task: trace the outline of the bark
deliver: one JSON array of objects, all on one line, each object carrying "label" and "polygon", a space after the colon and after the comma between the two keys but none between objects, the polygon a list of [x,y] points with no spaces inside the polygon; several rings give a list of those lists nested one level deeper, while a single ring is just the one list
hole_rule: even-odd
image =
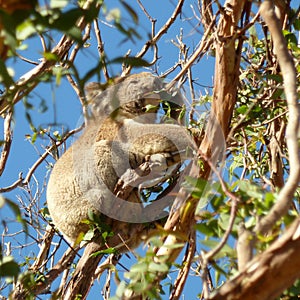
[{"label": "bark", "polygon": [[277,57],[283,77],[284,87],[289,114],[289,118],[286,129],[286,140],[289,156],[289,165],[290,169],[288,178],[284,186],[281,190],[274,205],[269,213],[265,217],[260,220],[255,229],[256,233],[265,234],[270,231],[275,223],[288,212],[294,198],[294,194],[299,184],[300,178],[300,158],[298,138],[298,134],[300,126],[300,116],[298,100],[296,71],[293,59],[288,50],[285,39],[283,35],[279,20],[276,16],[273,3],[267,0],[262,3],[260,8],[260,12],[266,23],[270,32],[274,46],[274,51]]},{"label": "bark", "polygon": [[209,298],[211,300],[232,300],[236,299],[251,300],[257,299],[262,300],[269,300],[274,299],[279,296],[287,288],[292,285],[297,278],[300,278],[300,257],[299,253],[300,245],[300,218],[298,217],[288,229],[285,234],[264,252],[256,257],[248,264],[246,268],[230,281],[225,284],[218,290],[216,294]]},{"label": "bark", "polygon": [[93,241],[86,245],[83,255],[79,261],[74,273],[65,291],[63,292],[62,299],[68,300],[74,299],[78,296],[83,297],[79,299],[86,299],[90,289],[94,281],[95,272],[102,257],[102,255],[92,256],[95,252],[99,251],[104,248],[99,241]]},{"label": "bark", "polygon": [[[200,151],[213,162],[217,160],[223,146],[222,141],[228,136],[230,121],[236,100],[238,84],[239,70],[241,51],[241,42],[236,47],[237,34],[236,29],[245,5],[247,1],[227,0],[224,6],[232,7],[232,11],[224,11],[220,19],[216,34],[215,44],[216,54],[214,89],[213,99],[211,111],[211,117],[205,132],[205,136],[200,146]],[[194,215],[198,200],[188,196],[184,189],[181,189],[173,204],[174,211],[170,215],[165,226],[165,230],[172,230],[178,234],[174,235],[170,234],[167,238],[164,244],[157,252],[157,257],[166,255],[169,257],[168,261],[173,262],[180,253],[181,248],[174,249],[169,246],[187,241],[183,237],[187,237],[194,223]],[[197,178],[199,176],[205,179],[208,179],[210,172],[209,164],[204,162],[204,167],[200,174],[196,162],[192,167],[189,176]]]},{"label": "bark", "polygon": [[[286,232],[283,234],[282,238],[274,242],[272,246],[264,252],[256,257],[244,267],[245,263],[242,264],[241,271],[236,277],[226,283],[209,299],[241,299],[245,300],[250,299],[274,299],[280,295],[285,289],[292,285],[297,278],[300,278],[300,258],[299,254],[300,244],[300,218],[298,217]],[[278,220],[286,214],[292,203],[294,193],[299,184],[300,174],[299,147],[297,139],[297,135],[299,128],[299,107],[297,103],[296,72],[293,60],[289,52],[284,38],[282,33],[280,20],[276,16],[273,1],[266,0],[261,5],[260,12],[267,25],[272,37],[275,53],[280,66],[284,82],[284,86],[289,113],[289,119],[286,131],[286,141],[289,154],[290,170],[288,179],[278,196],[275,204],[269,213],[259,221],[254,230],[258,234],[266,234]],[[251,240],[254,245],[257,236],[253,236]]]}]

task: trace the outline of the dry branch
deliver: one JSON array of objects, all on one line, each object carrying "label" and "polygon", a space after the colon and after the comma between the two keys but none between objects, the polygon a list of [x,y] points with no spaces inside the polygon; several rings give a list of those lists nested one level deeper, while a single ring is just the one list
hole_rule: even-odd
[{"label": "dry branch", "polygon": [[19,281],[14,289],[12,294],[9,299],[16,300],[21,300],[25,299],[30,295],[38,295],[46,291],[51,284],[65,269],[69,268],[77,253],[77,250],[70,247],[64,254],[59,261],[45,276],[43,281],[37,282],[37,284],[33,286],[29,289],[24,285],[23,278]]},{"label": "dry branch", "polygon": [[[22,76],[8,92],[11,94],[13,93],[13,99],[9,99],[8,93],[4,94],[0,99],[0,116],[10,107],[14,105],[18,102],[25,96],[31,92],[38,84],[38,79],[42,74],[51,70],[56,63],[55,59],[50,61],[49,60],[43,59],[41,63],[37,66]],[[66,35],[64,35],[55,47],[51,51],[61,62],[65,55],[70,49],[74,43],[74,40]],[[84,17],[81,17],[77,23],[77,27],[83,30],[86,25],[86,21]],[[94,0],[87,0],[83,7],[84,10],[88,10]]]},{"label": "dry branch", "polygon": [[46,149],[44,153],[40,155],[39,159],[32,165],[24,179],[22,173],[19,174],[19,178],[11,185],[7,187],[0,188],[0,193],[4,193],[9,192],[16,188],[20,186],[28,185],[35,171],[38,167],[41,163],[42,164],[49,155],[60,146],[65,143],[68,138],[82,130],[84,126],[84,124],[79,127],[69,131],[60,141],[58,141]]},{"label": "dry branch", "polygon": [[[262,300],[273,299],[280,295],[285,289],[292,285],[297,278],[300,278],[300,259],[299,255],[300,241],[300,220],[298,217],[281,238],[275,242],[263,253],[255,258],[245,266],[248,261],[242,261],[241,272],[234,278],[225,284],[217,292],[211,299],[215,300],[220,299],[253,299],[253,294],[258,299]],[[289,113],[289,118],[286,133],[286,139],[289,156],[290,173],[287,181],[277,197],[277,201],[269,213],[269,214],[262,218],[255,228],[255,232],[261,234],[266,234],[279,219],[286,214],[291,205],[295,191],[298,186],[300,177],[300,164],[298,140],[299,120],[299,107],[297,103],[296,76],[296,72],[293,60],[287,48],[285,40],[281,30],[280,23],[275,13],[273,2],[267,0],[262,3],[260,7],[260,12],[266,23],[271,34],[274,46],[274,50],[282,72],[284,83],[284,88],[286,96]],[[250,236],[246,230],[247,237],[241,234],[241,240],[244,240]]]},{"label": "dry branch", "polygon": [[[171,16],[161,28],[158,33],[145,43],[142,49],[137,53],[135,57],[138,58],[142,58],[148,51],[151,47],[156,45],[156,44],[164,34],[166,34],[168,30],[172,25],[175,21],[178,16],[181,12],[182,7],[184,3],[184,0],[179,0]],[[125,76],[129,74],[133,66],[129,66],[123,71],[121,77]]]},{"label": "dry branch", "polygon": [[189,272],[195,255],[196,247],[196,235],[195,230],[193,230],[189,239],[189,241],[187,251],[184,258],[183,257],[183,262],[185,263],[182,269],[181,268],[174,283],[172,292],[169,299],[176,300],[180,299],[180,296],[184,288],[184,286],[189,275]]}]

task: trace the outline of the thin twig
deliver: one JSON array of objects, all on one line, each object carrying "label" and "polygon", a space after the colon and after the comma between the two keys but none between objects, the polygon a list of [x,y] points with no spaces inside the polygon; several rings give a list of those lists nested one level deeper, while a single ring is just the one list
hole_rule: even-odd
[{"label": "thin twig", "polygon": [[223,284],[209,299],[214,300],[235,299],[252,300],[255,294],[255,299],[265,300],[274,299],[279,299],[283,292],[285,290],[293,285],[299,277],[300,273],[300,258],[299,254],[300,242],[300,218],[298,217],[289,227],[282,236],[278,239],[267,249],[262,253],[258,254],[244,269],[230,280]]},{"label": "thin twig", "polygon": [[49,225],[48,225],[46,229],[45,233],[41,239],[42,242],[40,246],[40,250],[34,262],[30,267],[29,269],[33,271],[33,272],[37,272],[41,268],[47,263],[47,255],[49,251],[51,246],[51,242],[53,237],[55,233],[53,226]]},{"label": "thin twig", "polygon": [[23,180],[23,176],[21,171],[19,174],[19,178],[13,183],[9,186],[2,188],[0,188],[0,193],[4,193],[9,192],[21,185],[22,185]]},{"label": "thin twig", "polygon": [[176,279],[174,283],[172,292],[170,295],[169,299],[172,300],[176,300],[180,299],[180,294],[181,296],[186,281],[188,277],[191,265],[195,254],[196,246],[196,239],[195,230],[193,230],[190,237],[189,241],[186,255],[183,260],[184,267],[180,270]]},{"label": "thin twig", "polygon": [[199,46],[192,54],[182,69],[175,77],[166,87],[166,89],[173,87],[176,82],[183,76],[184,76],[191,67],[196,60],[197,59],[198,59],[201,54],[205,52],[205,51],[213,41],[213,38],[208,38],[215,23],[216,17],[215,15],[210,25],[202,38]]},{"label": "thin twig", "polygon": [[137,0],[137,2],[142,10],[146,16],[150,21],[151,23],[155,23],[157,20],[151,17],[151,16],[146,9],[140,0]]},{"label": "thin twig", "polygon": [[[85,28],[85,32],[82,38],[82,44],[86,43],[86,42],[90,37],[91,25],[92,24],[88,23]],[[69,62],[74,62],[75,58],[76,57],[78,52],[81,48],[81,46],[80,44],[76,44],[70,55],[69,60]]]},{"label": "thin twig", "polygon": [[106,64],[105,59],[105,55],[104,44],[101,35],[101,33],[97,19],[95,19],[94,22],[94,30],[96,37],[98,46],[98,50],[100,58],[103,62],[103,66],[102,69],[104,76],[107,82],[110,78]]},{"label": "thin twig", "polygon": [[210,27],[211,22],[213,19],[212,2],[209,0],[202,0],[201,10],[202,22],[203,25],[206,29]]},{"label": "thin twig", "polygon": [[204,255],[204,262],[208,262],[211,259],[223,248],[226,243],[231,232],[233,227],[236,215],[237,209],[237,205],[240,201],[239,197],[238,197],[228,189],[224,180],[214,165],[208,157],[202,153],[201,152],[201,157],[207,162],[211,169],[217,176],[224,194],[232,200],[231,204],[231,208],[229,222],[228,226],[222,238],[217,246],[213,249]]},{"label": "thin twig", "polygon": [[47,156],[51,154],[51,152],[64,143],[71,136],[79,132],[83,129],[84,125],[84,124],[79,127],[75,129],[71,130],[59,141],[54,144],[48,148],[32,166],[29,170],[24,180],[22,173],[19,174],[19,178],[12,184],[9,186],[2,188],[0,188],[0,193],[4,193],[9,192],[18,187],[19,186],[27,185],[29,182],[33,174],[37,168],[47,157]]},{"label": "thin twig", "polygon": [[44,161],[47,156],[55,149],[61,145],[71,136],[79,132],[83,129],[84,125],[83,123],[81,126],[75,129],[69,131],[62,139],[51,146],[47,149],[46,150],[34,164],[30,169],[27,174],[23,182],[24,185],[28,184],[30,180],[32,175],[40,164]]},{"label": "thin twig", "polygon": [[45,280],[43,281],[39,281],[36,285],[32,286],[29,291],[27,288],[25,288],[22,282],[17,283],[17,285],[14,289],[14,291],[10,299],[17,300],[21,300],[26,298],[26,297],[30,292],[36,295],[40,294],[47,289],[52,282],[67,268],[70,266],[75,257],[78,250],[79,249],[74,249],[70,247],[67,250],[56,265],[53,267],[51,269],[45,276]]},{"label": "thin twig", "polygon": [[67,74],[66,76],[70,84],[77,95],[83,110],[83,114],[85,112],[86,102],[84,94],[82,90],[78,85],[71,75],[72,74]]},{"label": "thin twig", "polygon": [[[137,58],[141,58],[146,54],[150,47],[155,45],[162,36],[167,33],[168,30],[175,21],[178,16],[181,12],[182,7],[184,3],[184,0],[179,0],[171,16],[170,17],[156,35],[146,42],[141,50],[137,53],[135,57]],[[130,66],[123,70],[122,75],[123,76],[125,76],[129,74],[132,67],[133,66]]]},{"label": "thin twig", "polygon": [[[21,100],[25,96],[33,90],[39,83],[38,79],[43,73],[48,72],[52,69],[56,62],[55,60],[47,60],[43,59],[40,64],[22,76],[20,78],[9,91],[9,95],[6,94],[0,98],[0,115],[4,113],[7,109]],[[74,40],[66,35],[64,35],[60,40],[57,45],[53,48],[51,52],[59,58],[62,59],[66,54],[75,42]],[[77,27],[82,30],[86,27],[86,22],[85,17],[81,17],[77,23]],[[82,9],[87,10],[94,1],[92,0],[87,0]],[[13,98],[11,100],[8,96],[13,94]]]},{"label": "thin twig", "polygon": [[264,126],[270,123],[271,123],[277,119],[280,118],[288,113],[288,110],[285,110],[285,111],[281,113],[270,119],[264,121],[260,124],[254,124],[251,126],[255,128],[259,127]]},{"label": "thin twig", "polygon": [[39,34],[42,46],[44,52],[48,51],[47,50],[46,42],[44,36],[41,34]]},{"label": "thin twig", "polygon": [[16,53],[16,56],[25,62],[26,62],[33,65],[38,65],[39,63],[35,61],[29,59],[23,56],[18,53]]}]

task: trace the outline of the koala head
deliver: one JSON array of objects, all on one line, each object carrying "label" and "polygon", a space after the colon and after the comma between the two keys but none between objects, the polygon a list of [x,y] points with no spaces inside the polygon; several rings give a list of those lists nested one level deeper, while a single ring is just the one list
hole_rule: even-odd
[{"label": "koala head", "polygon": [[172,99],[173,102],[180,107],[183,102],[180,93],[166,91],[165,87],[166,85],[161,78],[154,76],[149,73],[141,73],[117,79],[115,84],[109,86],[105,89],[98,83],[93,82],[88,84],[85,88],[90,109],[92,116],[97,117],[110,116],[118,121],[128,118],[131,119],[149,112],[156,112],[159,107],[160,101]]}]

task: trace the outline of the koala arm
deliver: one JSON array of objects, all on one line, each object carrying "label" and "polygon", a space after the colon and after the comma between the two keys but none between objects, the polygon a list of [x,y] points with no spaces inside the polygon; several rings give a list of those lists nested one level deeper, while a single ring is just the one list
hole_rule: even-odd
[{"label": "koala arm", "polygon": [[[173,157],[174,163],[178,163],[178,159],[185,159],[192,156],[188,152],[189,149],[193,149],[195,145],[191,136],[184,127],[174,124],[142,124],[130,119],[126,119],[122,128],[120,129],[118,137],[121,142],[128,145],[130,147],[130,151],[139,155],[144,158],[150,155],[161,153],[168,153]],[[181,157],[177,156],[181,154]]]}]

